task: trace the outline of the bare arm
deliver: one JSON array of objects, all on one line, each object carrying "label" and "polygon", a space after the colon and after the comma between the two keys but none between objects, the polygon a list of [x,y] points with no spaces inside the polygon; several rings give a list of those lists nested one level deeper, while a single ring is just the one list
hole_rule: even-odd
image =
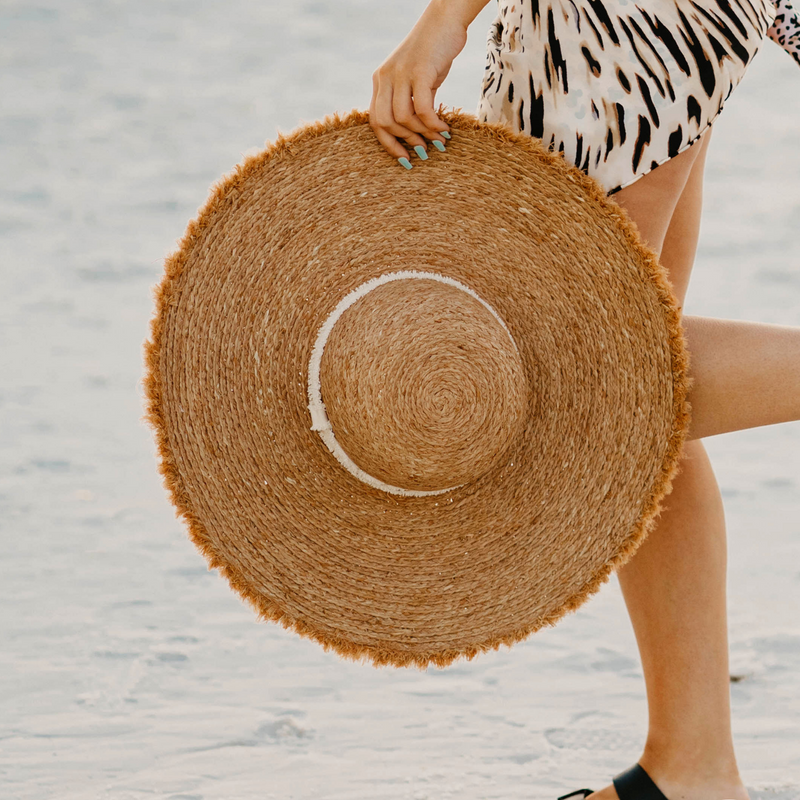
[{"label": "bare arm", "polygon": [[453,13],[466,28],[471,24],[483,8],[487,5],[490,0],[434,0],[430,5],[437,4],[443,8],[444,13]]},{"label": "bare arm", "polygon": [[373,73],[373,93],[369,111],[370,125],[384,149],[397,159],[409,159],[410,153],[398,140],[403,138],[411,148],[421,147],[427,152],[427,139],[444,144],[447,138],[441,134],[448,131],[448,126],[434,112],[435,93],[448,74],[453,61],[467,42],[467,27],[491,0],[431,0],[414,27],[395,49]]}]

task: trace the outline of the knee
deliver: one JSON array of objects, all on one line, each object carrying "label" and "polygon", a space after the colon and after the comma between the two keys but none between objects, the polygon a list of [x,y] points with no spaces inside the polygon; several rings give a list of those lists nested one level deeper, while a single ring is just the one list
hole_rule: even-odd
[{"label": "knee", "polygon": [[685,442],[672,483],[672,490],[665,500],[667,506],[678,504],[687,509],[694,507],[694,512],[704,514],[722,512],[722,500],[715,474],[703,441],[698,439]]}]

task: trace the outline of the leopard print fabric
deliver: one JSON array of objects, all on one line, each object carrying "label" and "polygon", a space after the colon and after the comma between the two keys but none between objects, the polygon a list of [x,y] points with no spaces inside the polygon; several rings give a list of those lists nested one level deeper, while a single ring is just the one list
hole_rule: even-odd
[{"label": "leopard print fabric", "polygon": [[755,0],[513,0],[498,0],[498,11],[487,36],[487,58],[476,116],[484,122],[502,121],[515,130],[541,139],[545,145],[599,181],[610,195],[622,189],[692,145],[717,116],[768,34],[798,59],[798,20],[787,0]]},{"label": "leopard print fabric", "polygon": [[800,17],[788,0],[774,0],[777,12],[774,22],[768,33],[768,37],[789,53],[800,66]]}]

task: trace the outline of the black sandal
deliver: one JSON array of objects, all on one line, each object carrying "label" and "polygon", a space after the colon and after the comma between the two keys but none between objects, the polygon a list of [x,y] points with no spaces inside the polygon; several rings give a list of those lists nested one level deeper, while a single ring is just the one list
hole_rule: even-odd
[{"label": "black sandal", "polygon": [[[620,800],[668,800],[658,788],[643,768],[638,763],[613,779],[613,784]],[[560,800],[565,800],[569,798],[580,797],[585,798],[592,794],[594,790],[582,789],[557,798]]]}]

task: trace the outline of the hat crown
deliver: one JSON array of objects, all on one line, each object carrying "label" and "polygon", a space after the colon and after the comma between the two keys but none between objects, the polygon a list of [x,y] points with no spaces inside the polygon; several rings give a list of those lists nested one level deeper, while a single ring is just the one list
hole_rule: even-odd
[{"label": "hat crown", "polygon": [[320,363],[321,392],[333,433],[348,457],[364,472],[384,483],[407,490],[440,491],[473,481],[498,464],[520,433],[528,403],[528,386],[523,362],[508,329],[487,305],[459,286],[428,278],[389,281],[371,290],[345,310],[331,330]]}]

